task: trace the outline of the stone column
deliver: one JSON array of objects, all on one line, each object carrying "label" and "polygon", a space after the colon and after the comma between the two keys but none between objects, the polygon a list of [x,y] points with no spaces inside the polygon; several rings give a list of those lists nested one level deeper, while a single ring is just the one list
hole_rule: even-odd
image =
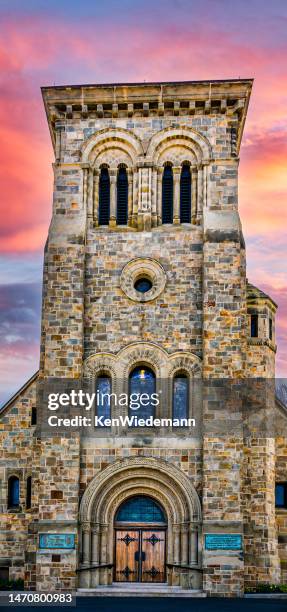
[{"label": "stone column", "polygon": [[153,167],[152,172],[152,227],[156,227],[157,225],[157,169]]},{"label": "stone column", "polygon": [[117,174],[117,170],[115,169],[111,169],[110,172],[110,221],[109,225],[112,227],[116,227],[116,208],[117,204],[116,197],[117,197],[116,192]]},{"label": "stone column", "polygon": [[108,525],[105,524],[101,526],[101,544],[100,549],[101,547],[101,564],[103,564],[107,563],[107,548],[108,540],[107,542],[108,530]]},{"label": "stone column", "polygon": [[151,167],[144,165],[146,166],[139,167],[139,177],[138,210],[138,228],[148,231],[151,229],[151,187],[152,171]]},{"label": "stone column", "polygon": [[197,527],[192,525],[190,525],[189,534],[189,561],[190,565],[193,565],[198,563],[198,531]]},{"label": "stone column", "polygon": [[[92,566],[98,566],[99,564],[99,526],[96,524],[92,526]],[[99,571],[100,570],[95,567],[91,570],[91,585],[92,587],[96,587],[99,583]]]},{"label": "stone column", "polygon": [[196,168],[194,168],[191,175],[192,181],[192,201],[191,206],[192,204],[191,219],[192,223],[196,224],[197,216],[197,191],[198,173]]},{"label": "stone column", "polygon": [[88,188],[88,184],[89,168],[89,164],[85,164],[82,164],[83,176],[83,210],[85,211],[87,208]]},{"label": "stone column", "polygon": [[133,203],[133,170],[129,167],[127,171],[128,181],[128,224],[130,227],[132,223]]},{"label": "stone column", "polygon": [[198,168],[197,177],[197,222],[199,222],[202,217],[203,205],[203,166],[199,164]]},{"label": "stone column", "polygon": [[91,540],[91,533],[90,522],[85,522],[87,523],[83,523],[82,527],[83,535],[83,565],[90,565]]},{"label": "stone column", "polygon": [[87,191],[88,189],[87,198],[87,217],[91,219],[92,219],[93,215],[93,199],[94,179],[94,172],[92,168],[90,167],[88,171],[88,180]]},{"label": "stone column", "polygon": [[173,196],[173,223],[175,224],[179,224],[180,222],[180,185],[181,167],[174,167],[173,170],[174,191]]},{"label": "stone column", "polygon": [[183,565],[187,565],[188,563],[189,552],[188,549],[188,543],[189,527],[186,523],[181,526],[181,562]]},{"label": "stone column", "polygon": [[97,525],[93,525],[92,530],[92,564],[94,565],[98,565],[99,563],[99,526]]},{"label": "stone column", "polygon": [[158,217],[157,222],[158,220],[158,225],[162,225],[162,183],[163,171],[163,167],[158,167],[157,172],[157,213]]},{"label": "stone column", "polygon": [[175,524],[173,528],[174,540],[174,562],[175,564],[179,564],[180,562],[180,525],[176,524]]},{"label": "stone column", "polygon": [[[107,564],[108,560],[108,525],[106,524],[102,524],[101,529],[101,536],[100,555],[100,559],[101,565]],[[108,580],[109,572],[107,567],[100,569],[101,574],[100,575],[100,583],[103,584],[108,584]]]},{"label": "stone column", "polygon": [[95,225],[98,226],[99,212],[99,182],[100,172],[97,168],[94,171],[94,175],[93,196],[93,217]]},{"label": "stone column", "polygon": [[137,227],[137,223],[138,205],[138,170],[136,167],[133,171],[133,192],[132,213],[132,218],[131,223],[132,227]]}]

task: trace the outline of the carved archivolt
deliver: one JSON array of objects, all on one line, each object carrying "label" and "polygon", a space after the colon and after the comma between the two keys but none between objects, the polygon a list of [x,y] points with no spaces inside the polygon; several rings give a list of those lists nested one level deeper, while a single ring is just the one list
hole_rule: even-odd
[{"label": "carved archivolt", "polygon": [[97,156],[104,150],[108,151],[108,150],[116,147],[121,149],[132,161],[134,166],[136,163],[137,157],[143,154],[142,144],[140,140],[131,130],[127,130],[123,128],[105,128],[105,129],[98,131],[89,138],[84,144],[81,152],[82,158],[82,162],[87,163],[96,164]]},{"label": "carved archivolt", "polygon": [[178,371],[184,371],[189,375],[193,377],[201,377],[201,360],[195,355],[187,351],[185,351],[168,354],[165,350],[154,343],[148,342],[136,342],[130,344],[119,351],[116,355],[107,353],[98,353],[89,357],[84,364],[84,376],[92,378],[103,371],[110,371],[112,377],[118,377],[118,379],[127,379],[132,369],[138,365],[145,364],[153,369],[157,377],[163,379],[171,377]]},{"label": "carved archivolt", "polygon": [[111,169],[118,169],[119,164],[123,164],[130,169],[133,165],[133,157],[130,151],[121,146],[116,142],[109,141],[108,143],[99,147],[92,153],[93,162],[92,166],[98,170],[102,164],[106,164]]},{"label": "carved archivolt", "polygon": [[180,469],[168,462],[151,457],[132,457],[114,463],[105,469],[90,482],[82,498],[80,509],[80,521],[97,523],[112,524],[117,509],[124,500],[132,495],[140,493],[149,495],[158,499],[164,508],[168,517],[175,523],[198,522],[201,518],[200,502],[197,493],[190,480]]},{"label": "carved archivolt", "polygon": [[208,139],[192,128],[188,127],[182,128],[166,128],[152,136],[147,149],[146,155],[157,164],[164,151],[164,150],[172,146],[179,146],[185,150],[185,160],[188,150],[191,159],[195,160],[197,164],[209,161],[212,157],[212,149]]}]

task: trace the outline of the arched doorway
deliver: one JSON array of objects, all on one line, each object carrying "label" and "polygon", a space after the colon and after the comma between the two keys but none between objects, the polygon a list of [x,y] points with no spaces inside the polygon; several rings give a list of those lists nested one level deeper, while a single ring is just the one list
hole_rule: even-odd
[{"label": "arched doorway", "polygon": [[[202,582],[201,569],[201,510],[199,498],[191,481],[185,473],[171,463],[157,458],[136,456],[119,460],[107,467],[90,482],[83,496],[80,507],[79,552],[79,587],[87,588],[111,584],[115,578],[116,549],[115,536],[115,529],[122,527],[125,533],[119,536],[125,538],[132,528],[136,531],[143,529],[149,530],[151,539],[156,528],[165,535],[165,581],[172,586],[182,586],[186,588],[199,588]],[[144,498],[149,501],[149,508],[153,508],[152,520],[142,520],[143,514],[134,514],[135,509],[129,505],[134,498]],[[132,550],[132,543],[127,548],[134,553],[146,552],[139,544]],[[156,520],[156,512],[161,512],[161,520]],[[158,567],[154,562],[149,569]],[[139,504],[135,505],[139,513]],[[156,582],[156,576],[150,582]],[[141,503],[140,512],[144,511]]]},{"label": "arched doorway", "polygon": [[165,582],[166,572],[165,564],[166,554],[166,535],[167,521],[165,513],[161,505],[150,496],[138,495],[128,499],[121,504],[115,516],[115,564],[114,581],[119,582],[136,582],[159,583]]}]

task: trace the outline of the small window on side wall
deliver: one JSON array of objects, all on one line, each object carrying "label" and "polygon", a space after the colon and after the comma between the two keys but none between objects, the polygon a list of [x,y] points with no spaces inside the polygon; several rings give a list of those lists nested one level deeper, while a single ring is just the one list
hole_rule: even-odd
[{"label": "small window on side wall", "polygon": [[111,400],[112,386],[111,377],[107,375],[103,374],[97,377],[96,384],[96,392],[97,414],[98,417],[103,417],[103,419],[111,419]]},{"label": "small window on side wall", "polygon": [[11,476],[8,481],[8,509],[17,509],[19,506],[20,486],[19,482],[19,478],[15,476]]},{"label": "small window on side wall", "polygon": [[180,374],[176,374],[173,380],[173,419],[184,419],[188,418],[189,414],[189,380],[187,375],[183,373],[178,373]]},{"label": "small window on side wall", "polygon": [[31,507],[32,488],[32,478],[30,475],[27,479],[26,488],[26,509],[30,509]]},{"label": "small window on side wall", "polygon": [[252,314],[250,320],[250,333],[251,337],[258,337],[258,315],[256,314]]},{"label": "small window on side wall", "polygon": [[37,410],[35,406],[33,406],[31,412],[31,426],[33,426],[37,424]]},{"label": "small window on side wall", "polygon": [[275,488],[275,507],[278,508],[286,508],[287,510],[287,482],[284,482],[280,483],[276,483]]},{"label": "small window on side wall", "polygon": [[273,324],[271,316],[269,319],[269,339],[272,340],[273,338]]}]

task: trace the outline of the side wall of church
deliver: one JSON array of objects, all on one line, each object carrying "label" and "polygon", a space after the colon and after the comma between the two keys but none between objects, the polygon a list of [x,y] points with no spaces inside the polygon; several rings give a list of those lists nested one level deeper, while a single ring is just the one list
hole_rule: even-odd
[{"label": "side wall of church", "polygon": [[[35,428],[31,426],[31,411],[36,402],[36,382],[32,382],[30,386],[16,399],[1,417],[0,428],[0,507],[1,517],[0,540],[0,567],[9,567],[9,576],[11,580],[20,578],[24,580],[24,569],[26,563],[26,580],[35,579],[35,555],[29,555],[28,536],[29,527],[37,514],[37,506],[38,500],[36,483],[40,477],[37,468],[39,464],[39,449],[36,441],[33,436]],[[11,476],[19,477],[20,491],[20,507],[14,510],[8,508],[8,481]],[[31,475],[33,480],[31,509],[26,509],[27,479]]]}]

